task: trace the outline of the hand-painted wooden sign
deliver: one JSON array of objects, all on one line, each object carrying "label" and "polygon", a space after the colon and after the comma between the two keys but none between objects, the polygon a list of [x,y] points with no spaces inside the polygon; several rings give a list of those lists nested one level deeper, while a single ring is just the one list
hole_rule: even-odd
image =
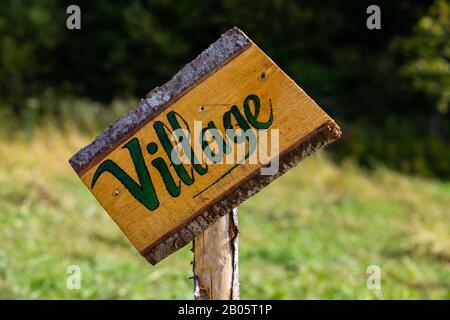
[{"label": "hand-painted wooden sign", "polygon": [[[142,255],[153,264],[185,245],[211,224],[320,147],[338,138],[341,132],[335,122],[265,54],[237,28],[232,28],[164,85],[151,91],[136,108],[114,123],[91,143],[72,157],[70,163],[81,179]],[[271,175],[262,175],[260,169],[268,166],[275,158],[279,161],[278,170]],[[276,131],[278,135],[269,135],[270,143],[263,144],[251,135]],[[245,144],[244,152],[233,152],[234,147]]]}]

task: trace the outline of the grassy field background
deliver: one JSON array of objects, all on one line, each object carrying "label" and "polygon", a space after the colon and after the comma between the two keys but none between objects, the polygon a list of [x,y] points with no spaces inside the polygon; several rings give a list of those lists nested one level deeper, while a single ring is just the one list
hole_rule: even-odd
[{"label": "grassy field background", "polygon": [[[349,162],[338,166],[332,163],[323,152],[303,162],[296,168],[244,203],[240,208],[240,266],[242,298],[269,299],[399,299],[422,298],[450,299],[450,183],[405,176],[382,168],[368,172]],[[46,125],[25,134],[10,131],[1,133],[0,142],[0,298],[56,298],[155,299],[192,298],[191,245],[186,247],[155,266],[150,266],[137,252],[72,171],[67,161],[70,155],[91,140],[93,134],[74,128],[60,130],[54,125]],[[67,268],[70,264],[81,267],[81,290],[70,290],[66,288]],[[366,285],[368,265],[378,265],[381,269],[381,290],[369,290]]]}]

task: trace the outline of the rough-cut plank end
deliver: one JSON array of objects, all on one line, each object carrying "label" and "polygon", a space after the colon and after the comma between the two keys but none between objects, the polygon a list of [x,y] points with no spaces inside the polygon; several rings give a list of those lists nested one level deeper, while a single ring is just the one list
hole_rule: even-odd
[{"label": "rough-cut plank end", "polygon": [[241,203],[255,194],[263,188],[295,166],[301,161],[325,145],[330,143],[337,139],[341,136],[341,131],[338,125],[333,121],[329,121],[314,131],[303,139],[294,147],[280,155],[279,164],[279,171],[273,175],[261,175],[258,171],[235,189],[229,191],[227,195],[220,200],[210,206],[209,209],[193,219],[169,237],[146,249],[141,253],[147,260],[150,264],[154,265],[175,251],[181,248],[193,240],[197,234],[203,231],[222,216],[229,213]]}]

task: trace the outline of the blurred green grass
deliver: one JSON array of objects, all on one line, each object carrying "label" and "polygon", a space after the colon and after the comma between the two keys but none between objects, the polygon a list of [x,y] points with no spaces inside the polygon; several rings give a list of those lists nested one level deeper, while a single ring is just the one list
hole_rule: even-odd
[{"label": "blurred green grass", "polygon": [[[302,162],[299,166],[244,203],[240,208],[240,257],[241,297],[251,299],[450,299],[450,183],[401,175],[383,168],[368,172],[349,161],[339,166],[330,161],[323,152]],[[46,125],[29,133],[4,132],[0,139],[0,299],[36,298],[168,299],[193,297],[190,245],[172,255],[156,266],[151,266],[139,255],[114,223],[76,176],[67,163],[69,156],[90,140],[92,135],[69,126],[62,130],[59,125]],[[66,286],[68,265],[78,265],[81,269],[81,290],[69,290]],[[369,290],[366,285],[368,265],[378,265],[381,269],[381,290]]]}]

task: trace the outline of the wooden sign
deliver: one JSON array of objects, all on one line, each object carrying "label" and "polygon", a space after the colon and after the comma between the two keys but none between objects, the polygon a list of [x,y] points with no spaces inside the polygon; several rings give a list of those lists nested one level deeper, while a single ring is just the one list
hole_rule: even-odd
[{"label": "wooden sign", "polygon": [[[138,250],[152,265],[186,244],[221,216],[227,213],[320,147],[340,137],[340,129],[330,117],[239,29],[233,27],[164,85],[151,91],[136,108],[111,125],[89,145],[82,149],[70,159],[70,163],[81,179]],[[271,167],[276,161],[278,165],[270,175],[262,174],[261,168]],[[241,156],[235,149],[242,145]],[[263,144],[260,139],[264,134],[267,138]]]}]

